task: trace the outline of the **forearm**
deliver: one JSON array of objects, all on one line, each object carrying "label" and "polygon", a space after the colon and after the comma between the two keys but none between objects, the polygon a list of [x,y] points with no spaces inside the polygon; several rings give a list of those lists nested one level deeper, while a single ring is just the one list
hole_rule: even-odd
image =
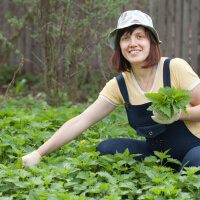
[{"label": "forearm", "polygon": [[187,111],[189,115],[188,117],[181,109],[181,114],[179,119],[185,121],[200,121],[200,105],[198,105],[193,107],[189,107],[188,106]]},{"label": "forearm", "polygon": [[66,144],[72,140],[77,137],[88,128],[92,125],[99,121],[106,116],[116,108],[117,107],[113,105],[100,98],[98,98],[93,104],[82,113],[78,116],[70,120],[63,125],[51,138],[40,147],[37,151],[41,156],[43,156]]},{"label": "forearm", "polygon": [[75,117],[64,124],[58,130],[50,139],[41,146],[37,150],[40,155],[43,156],[49,153],[66,144],[75,138],[79,136],[82,132],[88,128],[83,122],[83,120],[78,120],[78,117]]}]

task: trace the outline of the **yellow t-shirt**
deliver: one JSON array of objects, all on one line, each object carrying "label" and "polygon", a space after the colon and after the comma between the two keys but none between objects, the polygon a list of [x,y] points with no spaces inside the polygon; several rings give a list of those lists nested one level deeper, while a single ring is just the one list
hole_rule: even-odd
[{"label": "yellow t-shirt", "polygon": [[[180,89],[186,89],[191,90],[200,83],[200,80],[197,74],[193,71],[191,67],[185,60],[178,58],[173,58],[170,63],[170,70],[171,86]],[[132,72],[122,72],[125,81],[129,97],[129,100],[132,105],[142,105],[150,101],[145,97],[145,93],[141,89],[138,84]],[[120,91],[116,78],[115,77],[109,81],[105,86],[101,92],[99,97],[104,99],[112,104],[116,105],[116,106],[124,104],[124,100]],[[153,86],[149,92],[153,93],[157,93],[160,88],[163,87],[163,65],[166,58],[162,57],[158,64],[157,69],[154,80]],[[200,122],[194,122],[184,121],[185,124],[190,131],[196,136],[200,138]],[[187,106],[192,106],[191,104]]]}]

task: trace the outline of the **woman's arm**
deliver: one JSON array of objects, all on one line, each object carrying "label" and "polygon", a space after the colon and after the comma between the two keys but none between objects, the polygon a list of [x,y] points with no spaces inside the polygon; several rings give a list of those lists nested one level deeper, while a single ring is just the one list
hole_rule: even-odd
[{"label": "woman's arm", "polygon": [[200,121],[200,84],[198,84],[192,91],[189,95],[192,99],[193,99],[191,103],[192,107],[187,107],[187,111],[189,115],[189,118],[181,109],[181,114],[179,119],[181,120],[188,121]]},{"label": "woman's arm", "polygon": [[41,146],[38,148],[37,152],[42,156],[43,156],[66,144],[72,140],[77,137],[88,128],[105,117],[115,109],[116,107],[103,99],[99,98],[81,114],[74,118],[68,121],[59,129],[58,130],[50,139]]}]

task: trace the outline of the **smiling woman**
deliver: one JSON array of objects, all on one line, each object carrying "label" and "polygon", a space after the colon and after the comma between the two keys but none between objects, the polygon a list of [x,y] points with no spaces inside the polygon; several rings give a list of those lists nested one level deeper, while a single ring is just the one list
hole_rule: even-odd
[{"label": "smiling woman", "polygon": [[[103,141],[98,145],[96,150],[100,152],[100,155],[122,153],[128,148],[130,154],[141,154],[133,158],[140,161],[146,157],[154,154],[155,151],[168,152],[174,159],[178,159],[182,164],[181,167],[174,165],[169,166],[179,171],[184,166],[200,166],[200,79],[187,62],[179,58],[170,59],[165,57],[161,57],[160,42],[157,32],[154,27],[150,16],[138,10],[130,10],[122,14],[118,21],[117,27],[109,35],[108,40],[110,45],[114,52],[111,58],[111,63],[115,70],[122,73],[109,81],[100,93],[99,98],[81,114],[68,121],[46,142],[38,148],[36,152],[28,154],[22,158],[24,167],[38,164],[42,157],[74,139],[82,133],[88,128],[105,117],[110,113],[119,105],[125,105],[126,110],[130,126],[135,129],[138,135],[145,137],[146,140],[138,140],[126,138],[116,138]],[[153,114],[148,108],[151,104],[145,95],[146,92],[151,93],[157,93],[161,87],[173,87],[182,90],[189,90],[192,92],[188,95],[193,99],[187,106],[187,111],[189,117],[183,112],[178,109],[178,114],[174,115],[169,119],[164,118],[160,113]]]}]

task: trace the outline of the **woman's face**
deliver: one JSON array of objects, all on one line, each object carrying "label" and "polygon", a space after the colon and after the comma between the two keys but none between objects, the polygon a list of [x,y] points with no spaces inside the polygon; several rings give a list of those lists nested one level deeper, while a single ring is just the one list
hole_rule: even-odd
[{"label": "woman's face", "polygon": [[145,32],[145,28],[141,26],[137,28],[131,33],[132,34],[126,32],[121,36],[120,41],[120,46],[122,54],[127,61],[132,65],[130,66],[136,66],[136,65],[140,66],[144,66],[145,64],[145,62],[149,54],[150,50],[150,40],[147,36]]}]

